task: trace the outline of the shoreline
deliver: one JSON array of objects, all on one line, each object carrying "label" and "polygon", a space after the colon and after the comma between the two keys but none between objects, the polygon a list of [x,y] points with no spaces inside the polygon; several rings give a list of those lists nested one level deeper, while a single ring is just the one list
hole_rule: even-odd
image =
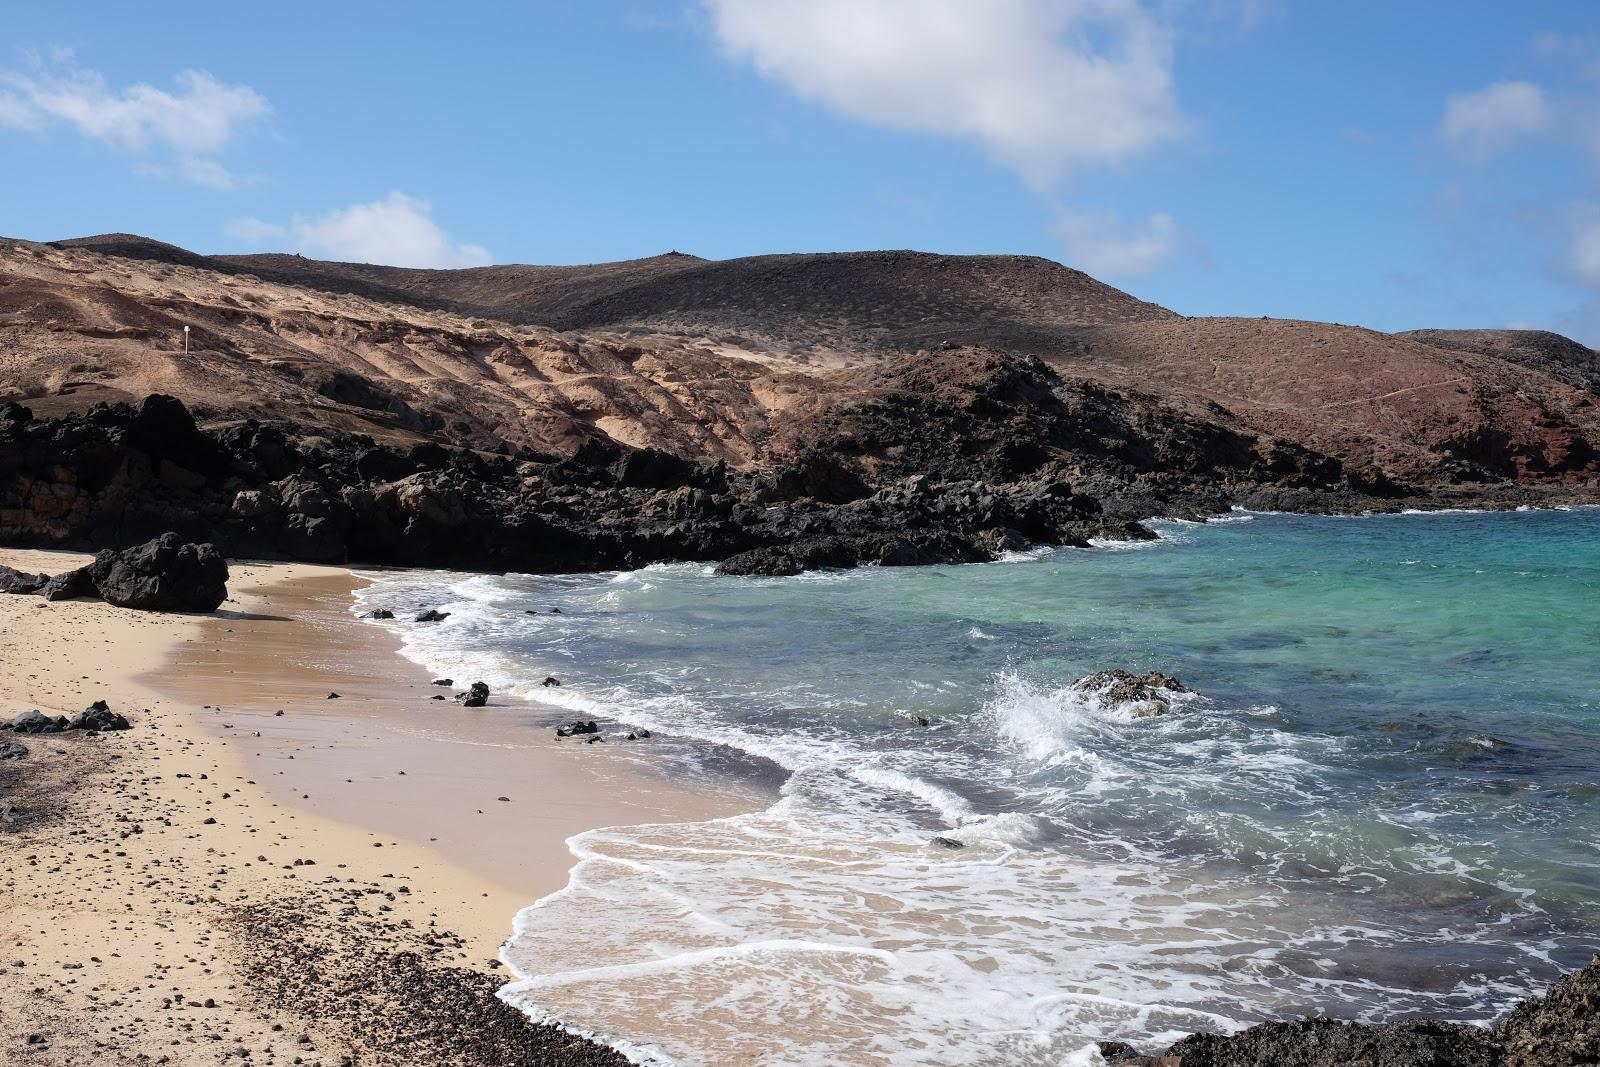
[{"label": "shoreline", "polygon": [[[7,718],[30,707],[67,714],[101,698],[133,721],[127,731],[26,736],[27,756],[0,764],[6,816],[0,840],[28,862],[8,871],[0,913],[0,1027],[31,1064],[77,1064],[87,1049],[114,1049],[121,1062],[215,1063],[220,1052],[255,1062],[410,1063],[421,1049],[439,1063],[622,1063],[616,1052],[530,1020],[494,996],[505,976],[497,952],[521,909],[566,881],[565,836],[619,819],[692,819],[732,810],[728,796],[701,803],[692,793],[640,778],[636,794],[624,793],[628,767],[598,768],[597,751],[557,752],[546,731],[527,728],[528,742],[486,762],[464,742],[428,736],[433,775],[383,773],[386,733],[422,752],[397,726],[425,681],[421,669],[383,646],[389,635],[343,614],[336,627],[317,625],[318,613],[353,589],[357,578],[341,568],[241,563],[234,567],[229,602],[214,616],[152,615],[91,602],[0,596],[0,646],[20,668],[0,683]],[[55,572],[84,562],[71,554],[5,549],[0,563]],[[345,766],[364,757],[373,771],[332,788],[330,754]],[[432,819],[419,827],[367,816],[379,810],[403,817],[405,794]],[[532,824],[521,849],[492,848],[513,824]],[[554,784],[566,795],[535,814],[528,805]],[[523,805],[504,802],[514,766]],[[490,705],[480,719],[520,710]],[[330,677],[349,691],[330,701]],[[447,702],[439,715],[473,715]]]}]

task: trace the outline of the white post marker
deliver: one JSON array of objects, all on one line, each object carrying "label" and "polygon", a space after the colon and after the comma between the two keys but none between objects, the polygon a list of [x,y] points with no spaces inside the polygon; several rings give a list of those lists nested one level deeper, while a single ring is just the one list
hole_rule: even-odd
[{"label": "white post marker", "polygon": [[189,350],[189,339],[190,327],[186,325],[183,326],[184,344],[184,354],[187,355]]}]

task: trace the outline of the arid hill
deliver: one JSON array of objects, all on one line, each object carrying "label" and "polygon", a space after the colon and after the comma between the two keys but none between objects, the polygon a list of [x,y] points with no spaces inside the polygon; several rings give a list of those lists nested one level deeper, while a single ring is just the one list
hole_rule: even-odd
[{"label": "arid hill", "polygon": [[[676,253],[615,264],[429,271],[313,261],[286,255],[210,257],[121,233],[53,244],[0,239],[0,401],[25,405],[32,421],[10,414],[11,460],[0,440],[0,517],[39,542],[126,540],[174,515],[253,553],[437,562],[446,548],[509,566],[558,567],[767,553],[736,566],[770,571],[867,559],[907,562],[974,557],[1022,540],[1082,540],[1145,515],[1211,511],[1233,502],[1298,509],[1583,499],[1600,493],[1600,407],[1593,351],[1556,335],[1507,331],[1428,331],[1401,336],[1329,324],[1270,319],[1186,318],[1043,259],[888,252],[756,257],[715,263]],[[473,508],[405,510],[383,485],[414,477],[483,505],[473,522],[501,530],[489,543],[410,534],[422,512],[466,524]],[[212,457],[211,474],[187,467],[162,441],[183,440]],[[195,414],[205,446],[169,404],[138,413],[149,394],[174,396]],[[115,490],[83,487],[104,464],[122,464]],[[90,438],[94,445],[50,473],[50,452]],[[343,508],[307,503],[306,477]],[[148,476],[174,497],[147,508]],[[546,544],[517,541],[511,530],[545,530]],[[908,514],[927,528],[905,535]]]},{"label": "arid hill", "polygon": [[[1584,482],[1600,471],[1599,356],[1565,337],[1533,331],[1425,331],[1393,336],[1353,327],[1272,319],[1190,319],[1129,296],[1059,264],[1030,257],[952,257],[903,252],[770,256],[715,262],[679,254],[594,266],[416,270],[270,255],[206,257],[144,238],[119,233],[44,246],[8,241],[0,263],[0,348],[10,396],[44,411],[77,410],[96,399],[164,390],[201,407],[401,438],[427,437],[480,448],[513,447],[569,453],[593,436],[741,466],[761,465],[775,445],[804,448],[798,428],[892,388],[896,363],[921,351],[973,346],[1041,358],[1065,379],[1086,381],[1227,430],[1303,447],[1365,474],[1415,483]],[[181,325],[192,325],[190,358],[181,356]],[[944,359],[944,373],[960,387],[963,369]]]}]

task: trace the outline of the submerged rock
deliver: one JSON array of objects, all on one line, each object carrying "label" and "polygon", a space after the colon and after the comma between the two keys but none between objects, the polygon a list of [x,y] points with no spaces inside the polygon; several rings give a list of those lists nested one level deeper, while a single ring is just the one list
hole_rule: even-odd
[{"label": "submerged rock", "polygon": [[451,678],[439,678],[434,680],[430,683],[435,686],[446,687],[450,687],[454,685],[454,680]]},{"label": "submerged rock", "polygon": [[476,681],[470,686],[468,692],[461,697],[463,707],[482,707],[486,705],[490,692],[489,687],[481,681]]},{"label": "submerged rock", "polygon": [[543,681],[542,685],[545,687],[558,687],[563,684],[554,676],[547,676]]},{"label": "submerged rock", "polygon": [[359,618],[374,620],[391,620],[395,618],[394,611],[387,609],[375,609],[362,614]]},{"label": "submerged rock", "polygon": [[436,609],[427,609],[416,616],[414,621],[420,623],[428,623],[439,622],[449,617],[451,613],[447,612],[442,612]]},{"label": "submerged rock", "polygon": [[1135,675],[1123,669],[1111,669],[1097,672],[1080,679],[1072,685],[1072,689],[1093,699],[1107,709],[1122,710],[1136,718],[1164,715],[1169,709],[1171,695],[1191,693],[1178,679],[1156,671],[1150,671],[1143,675]]},{"label": "submerged rock", "polygon": [[556,728],[557,737],[567,737],[599,734],[596,721],[579,721],[570,722]]}]

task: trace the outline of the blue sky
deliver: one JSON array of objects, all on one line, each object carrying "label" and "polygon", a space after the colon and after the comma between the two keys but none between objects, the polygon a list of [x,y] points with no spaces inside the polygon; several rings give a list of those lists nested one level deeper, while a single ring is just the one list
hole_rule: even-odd
[{"label": "blue sky", "polygon": [[0,234],[43,239],[125,229],[205,252],[271,250],[419,265],[602,261],[676,249],[716,258],[769,252],[885,248],[1042,254],[1185,313],[1305,317],[1379,327],[1532,325],[1600,341],[1600,4],[1219,0],[599,0],[583,4],[276,3],[244,20],[232,4],[18,4],[0,50]]}]

